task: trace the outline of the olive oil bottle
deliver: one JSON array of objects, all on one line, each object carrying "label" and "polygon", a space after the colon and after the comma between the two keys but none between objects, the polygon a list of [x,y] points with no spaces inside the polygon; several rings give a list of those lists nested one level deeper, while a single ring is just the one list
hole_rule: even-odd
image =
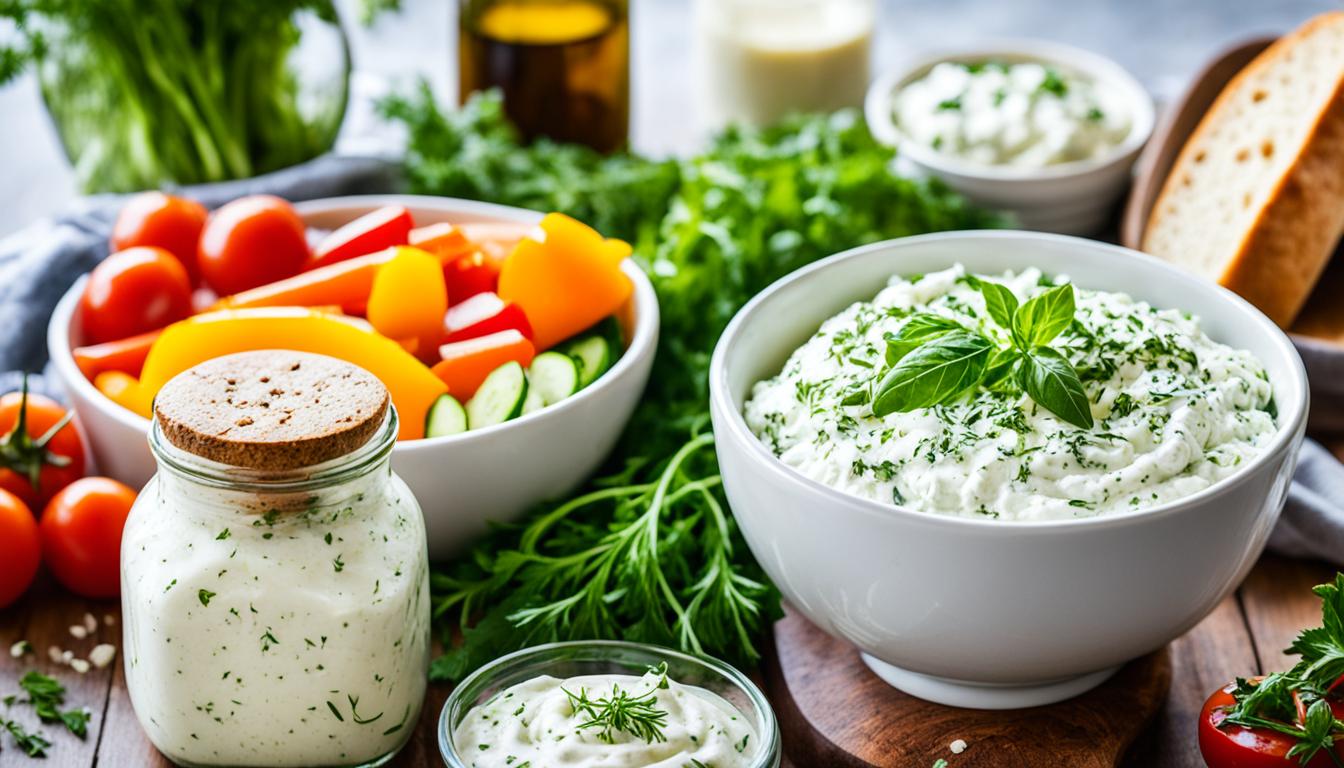
[{"label": "olive oil bottle", "polygon": [[628,0],[461,0],[459,23],[459,92],[464,102],[475,91],[496,87],[503,91],[505,111],[527,139],[545,136],[558,141],[583,143],[605,153],[624,147],[628,139],[629,111],[629,47]]}]

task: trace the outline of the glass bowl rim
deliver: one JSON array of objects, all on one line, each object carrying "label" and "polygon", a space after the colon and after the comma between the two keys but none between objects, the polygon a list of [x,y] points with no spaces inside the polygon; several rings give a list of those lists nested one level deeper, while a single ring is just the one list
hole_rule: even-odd
[{"label": "glass bowl rim", "polygon": [[749,768],[778,768],[782,752],[780,731],[774,711],[768,699],[758,686],[740,670],[714,657],[696,655],[659,645],[617,640],[582,640],[557,642],[528,647],[502,656],[482,666],[455,685],[443,706],[437,722],[437,739],[442,760],[446,768],[469,768],[453,744],[448,721],[454,707],[463,703],[463,693],[475,687],[483,681],[497,677],[527,663],[566,660],[553,656],[566,651],[591,651],[590,661],[599,661],[607,657],[615,658],[618,651],[630,651],[668,658],[701,667],[745,694],[757,711],[756,724],[760,745]]}]

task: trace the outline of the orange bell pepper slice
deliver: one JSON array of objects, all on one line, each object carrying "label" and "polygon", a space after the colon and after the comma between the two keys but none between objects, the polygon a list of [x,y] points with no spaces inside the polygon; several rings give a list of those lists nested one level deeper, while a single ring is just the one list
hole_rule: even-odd
[{"label": "orange bell pepper slice", "polygon": [[409,237],[409,245],[419,248],[438,257],[441,263],[447,264],[454,259],[471,252],[476,247],[468,238],[462,228],[446,222],[442,222],[417,228],[411,231]]},{"label": "orange bell pepper slice", "polygon": [[432,350],[442,337],[442,326],[448,306],[448,296],[442,268],[438,260],[426,252],[414,247],[400,247],[395,257],[382,266],[375,277],[367,302],[366,316],[372,326],[385,337],[401,341],[414,341],[413,350]]},{"label": "orange bell pepper slice", "polygon": [[97,374],[93,381],[95,388],[112,401],[133,412],[148,416],[152,407],[152,396],[147,396],[143,388],[134,376],[122,371],[110,370]]},{"label": "orange bell pepper slice", "polygon": [[477,338],[442,345],[439,349],[443,359],[432,368],[433,373],[446,384],[450,393],[460,401],[464,402],[472,397],[488,375],[498,367],[509,362],[517,362],[524,367],[530,366],[535,354],[534,345],[518,330],[507,330]]},{"label": "orange bell pepper slice", "polygon": [[136,411],[148,417],[153,396],[170,378],[203,361],[231,353],[265,349],[287,349],[329,355],[357,365],[377,376],[387,387],[400,416],[399,439],[423,438],[426,414],[433,401],[447,390],[444,382],[392,340],[378,334],[362,321],[303,308],[278,307],[215,311],[170,325],[151,348],[138,383],[142,393]]},{"label": "orange bell pepper slice", "polygon": [[536,348],[542,351],[590,327],[620,309],[633,292],[633,284],[621,269],[621,262],[633,252],[630,245],[620,240],[604,238],[590,227],[562,214],[552,213],[543,218],[539,227],[545,234],[544,242],[525,236],[502,265],[497,293],[502,300],[520,305],[532,326]]},{"label": "orange bell pepper slice", "polygon": [[537,225],[511,222],[469,222],[458,225],[466,239],[477,249],[498,262],[504,261],[522,239],[535,231]]},{"label": "orange bell pepper slice", "polygon": [[99,374],[112,371],[124,373],[132,377],[139,376],[145,360],[153,343],[162,333],[161,329],[126,338],[100,344],[78,347],[72,350],[72,355],[77,366],[86,378],[92,382]]}]

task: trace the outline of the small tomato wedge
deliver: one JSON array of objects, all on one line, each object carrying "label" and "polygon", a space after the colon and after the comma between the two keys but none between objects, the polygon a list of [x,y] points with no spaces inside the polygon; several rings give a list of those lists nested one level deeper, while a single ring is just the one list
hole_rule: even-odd
[{"label": "small tomato wedge", "polygon": [[305,226],[295,210],[286,200],[270,195],[254,195],[234,200],[214,211],[202,232],[198,251],[201,273],[206,283],[219,295],[229,295],[295,275],[304,269],[310,259]]},{"label": "small tomato wedge", "polygon": [[76,364],[87,379],[92,381],[101,373],[112,371],[138,376],[154,340],[163,332],[159,329],[127,338],[73,349],[72,354]]},{"label": "small tomato wedge", "polygon": [[200,276],[197,258],[198,240],[208,217],[205,207],[194,201],[156,191],[150,191],[134,195],[121,208],[115,221],[109,245],[114,252],[140,246],[152,246],[164,249],[180,261],[195,285],[199,283]]},{"label": "small tomato wedge", "polygon": [[443,268],[450,304],[457,304],[475,295],[486,292],[496,292],[502,263],[481,251],[475,251],[450,262]]},{"label": "small tomato wedge", "polygon": [[442,345],[439,350],[443,360],[434,366],[433,371],[447,386],[450,394],[461,401],[469,400],[489,374],[500,366],[515,361],[525,368],[530,365],[535,354],[535,350],[531,342],[517,330],[508,330],[477,338]]},{"label": "small tomato wedge", "polygon": [[178,259],[159,247],[143,246],[114,253],[96,266],[89,275],[80,302],[80,321],[85,341],[95,344],[122,339],[161,328],[192,314],[192,291],[188,274]]},{"label": "small tomato wedge", "polygon": [[413,222],[410,212],[402,206],[385,206],[364,215],[340,227],[321,240],[314,250],[308,269],[318,268],[375,252],[391,247],[408,244]]},{"label": "small tomato wedge", "polygon": [[532,330],[525,314],[517,305],[504,302],[494,292],[483,292],[449,308],[444,318],[445,344],[480,337],[507,330],[516,330],[531,340]]},{"label": "small tomato wedge", "polygon": [[108,598],[117,596],[120,590],[119,555],[123,528],[137,494],[129,488],[109,478],[89,477],[74,482],[52,498],[44,511],[39,525],[44,559],[49,569],[59,582],[75,593],[89,598]]},{"label": "small tomato wedge", "polygon": [[444,264],[475,250],[475,246],[466,236],[461,228],[446,222],[442,222],[414,229],[409,233],[409,244],[435,255]]},{"label": "small tomato wedge", "polygon": [[414,340],[416,350],[431,350],[441,337],[441,323],[449,304],[441,266],[437,259],[422,250],[408,246],[397,248],[397,254],[381,268],[375,276],[366,311],[368,321],[379,333],[394,340],[405,341]]},{"label": "small tomato wedge", "polygon": [[27,589],[34,579],[40,563],[40,539],[38,526],[33,514],[26,504],[13,494],[0,489],[0,561],[5,565],[0,570],[0,610],[15,602]]},{"label": "small tomato wedge", "polygon": [[[1201,753],[1209,768],[1304,768],[1298,757],[1288,758],[1287,754],[1298,741],[1292,736],[1266,728],[1250,728],[1222,723],[1235,704],[1233,693],[1236,684],[1229,684],[1213,693],[1206,701],[1201,712],[1198,727],[1198,741]],[[1305,764],[1305,768],[1333,768],[1337,763],[1323,750]],[[1332,698],[1329,703],[1337,718],[1344,718],[1344,703]],[[1334,748],[1336,757],[1344,758],[1344,743],[1337,743]]]},{"label": "small tomato wedge", "polygon": [[0,488],[15,495],[32,509],[40,509],[50,497],[85,473],[85,452],[83,440],[71,419],[73,414],[55,401],[41,395],[27,392],[25,380],[23,391],[9,393],[0,398],[0,467]]},{"label": "small tomato wedge", "polygon": [[616,313],[629,298],[634,284],[622,270],[622,261],[631,254],[631,247],[623,241],[605,238],[594,229],[565,215],[553,213],[545,216],[540,225],[545,240],[523,238],[504,262],[498,281],[498,294],[502,300],[520,305],[531,324],[537,349],[544,350],[594,325],[604,318]]}]

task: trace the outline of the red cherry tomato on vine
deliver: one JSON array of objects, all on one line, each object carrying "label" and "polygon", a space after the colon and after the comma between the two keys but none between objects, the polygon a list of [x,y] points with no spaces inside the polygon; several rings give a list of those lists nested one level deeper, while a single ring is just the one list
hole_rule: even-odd
[{"label": "red cherry tomato on vine", "polygon": [[110,243],[113,252],[139,246],[154,246],[166,250],[181,262],[194,285],[199,283],[199,271],[197,261],[197,251],[200,235],[208,216],[206,209],[198,202],[154,191],[136,194],[122,207],[115,222]]},{"label": "red cherry tomato on vine", "polygon": [[26,393],[26,389],[20,392],[13,392],[0,396],[0,489],[13,494],[32,509],[41,509],[52,496],[75,480],[83,476],[85,469],[85,456],[83,440],[74,424],[70,422],[71,414],[58,403],[42,395]]},{"label": "red cherry tomato on vine", "polygon": [[85,344],[96,344],[119,340],[158,329],[189,316],[192,312],[190,279],[184,267],[172,254],[158,247],[142,246],[114,253],[93,269],[86,284],[81,301],[81,318]]},{"label": "red cherry tomato on vine", "polygon": [[[1304,768],[1299,758],[1289,758],[1285,755],[1298,742],[1292,736],[1265,728],[1247,728],[1240,726],[1220,726],[1228,710],[1236,704],[1232,692],[1234,685],[1230,684],[1213,693],[1205,702],[1198,724],[1198,739],[1201,753],[1209,768]],[[1329,754],[1321,750],[1306,764],[1305,768],[1332,768],[1336,765]],[[1344,718],[1344,702],[1332,698],[1329,702],[1336,718]],[[1334,748],[1335,754],[1344,759],[1344,743],[1337,743]]]},{"label": "red cherry tomato on vine", "polygon": [[40,545],[38,527],[29,508],[16,495],[0,489],[0,564],[0,609],[7,607],[23,594],[34,579],[40,560]]},{"label": "red cherry tomato on vine", "polygon": [[295,210],[287,201],[271,195],[256,195],[237,199],[219,208],[210,216],[201,235],[198,252],[201,273],[205,281],[218,295],[225,296],[299,274],[307,265],[309,254],[305,226]]},{"label": "red cherry tomato on vine", "polygon": [[137,494],[129,488],[108,478],[90,477],[74,482],[52,498],[43,513],[40,523],[43,556],[48,568],[60,583],[79,595],[92,598],[116,597],[120,592],[119,555],[123,528]]}]

